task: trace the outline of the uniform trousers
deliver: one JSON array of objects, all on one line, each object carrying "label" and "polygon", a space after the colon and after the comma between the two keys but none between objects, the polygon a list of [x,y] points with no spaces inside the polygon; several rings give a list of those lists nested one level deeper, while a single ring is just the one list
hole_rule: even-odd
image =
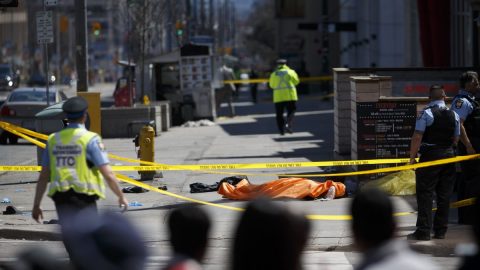
[{"label": "uniform trousers", "polygon": [[285,120],[283,115],[284,113],[285,107],[287,111],[287,124],[291,127],[296,109],[296,101],[285,101],[283,102],[279,102],[275,103],[276,119],[278,129],[281,134],[285,133],[284,132],[285,126]]},{"label": "uniform trousers", "polygon": [[[458,199],[461,200],[477,197],[480,193],[480,162],[479,158],[474,160],[466,161],[460,163],[462,174],[458,181],[457,187],[458,191]],[[458,222],[461,224],[467,224],[474,225],[474,219],[477,214],[474,206],[467,206],[465,207],[460,207],[458,210]],[[478,147],[478,141],[480,139],[470,138],[470,140],[474,146],[476,153],[480,153],[480,147]],[[459,144],[459,155],[467,155],[465,148],[462,144]]]},{"label": "uniform trousers", "polygon": [[[95,195],[89,195],[77,193],[71,189],[65,192],[58,192],[53,195],[52,198],[55,204],[59,221],[63,235],[65,233],[64,229],[69,223],[74,217],[77,214],[81,211],[91,211],[97,213],[97,208],[96,201],[99,197]],[[71,256],[72,245],[75,245],[79,243],[71,243],[64,239],[63,243],[69,255]]]},{"label": "uniform trousers", "polygon": [[[436,194],[437,210],[433,222],[433,229],[436,234],[445,234],[447,230],[448,224],[450,197],[453,191],[456,173],[455,163],[416,169],[416,194],[418,209],[418,213],[416,226],[419,233],[430,235],[432,227],[432,210],[434,193]],[[421,151],[420,162],[430,161],[440,159],[454,157],[454,152],[453,148],[422,147]]]}]

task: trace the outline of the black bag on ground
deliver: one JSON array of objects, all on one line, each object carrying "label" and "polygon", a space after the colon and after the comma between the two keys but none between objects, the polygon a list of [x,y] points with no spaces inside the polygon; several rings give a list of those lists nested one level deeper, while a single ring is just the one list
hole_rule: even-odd
[{"label": "black bag on ground", "polygon": [[226,182],[232,185],[236,186],[240,181],[244,179],[248,180],[247,176],[229,176],[231,177],[226,177],[221,180],[220,181],[210,185],[198,182],[190,184],[190,193],[195,193],[212,192],[217,191],[221,183]]}]

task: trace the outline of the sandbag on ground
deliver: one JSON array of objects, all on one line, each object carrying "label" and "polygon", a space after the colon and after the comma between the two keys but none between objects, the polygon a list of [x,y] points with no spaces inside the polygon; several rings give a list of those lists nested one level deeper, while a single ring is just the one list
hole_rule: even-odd
[{"label": "sandbag on ground", "polygon": [[229,199],[238,200],[249,200],[260,196],[264,196],[272,198],[281,198],[304,199],[309,198],[314,199],[326,194],[331,186],[335,186],[335,198],[344,196],[345,192],[345,184],[328,180],[325,182],[318,182],[304,178],[282,178],[280,179],[271,181],[263,184],[257,185],[249,183],[247,180],[242,180],[235,186],[225,182],[221,184],[218,190],[218,193]]}]

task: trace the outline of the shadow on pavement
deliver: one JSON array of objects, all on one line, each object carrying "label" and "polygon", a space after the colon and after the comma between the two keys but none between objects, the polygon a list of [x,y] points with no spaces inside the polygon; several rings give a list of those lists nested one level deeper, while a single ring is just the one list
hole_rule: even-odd
[{"label": "shadow on pavement", "polygon": [[[318,113],[324,111],[332,110],[333,106],[333,101],[323,101],[316,98],[317,94],[312,94],[308,96],[301,96],[297,104],[297,113],[294,119],[293,128],[294,133],[282,136],[278,134],[273,103],[255,103],[242,102],[249,100],[249,92],[241,92],[237,104],[241,102],[242,106],[235,106],[237,116],[247,116],[252,115],[253,121],[242,121],[241,117],[237,122],[234,117],[231,121],[227,120],[219,123],[219,126],[227,133],[232,136],[265,135],[272,135],[272,139],[277,142],[291,144],[287,146],[294,151],[283,152],[279,152],[280,156],[288,158],[305,158],[312,161],[329,160],[333,159],[333,113]],[[220,113],[226,108],[221,108]],[[264,115],[256,117],[260,114]]]}]

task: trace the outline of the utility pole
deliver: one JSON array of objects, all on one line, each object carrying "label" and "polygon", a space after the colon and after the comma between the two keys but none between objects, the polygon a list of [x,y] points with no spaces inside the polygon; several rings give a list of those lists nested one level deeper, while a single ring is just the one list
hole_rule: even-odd
[{"label": "utility pole", "polygon": [[[44,43],[44,47],[43,45],[44,51],[44,55],[45,69],[46,89],[46,93],[47,107],[51,106],[50,105],[50,100],[49,87],[50,81],[49,72],[49,68],[48,49],[48,43]],[[43,1],[43,12],[46,12],[46,3],[47,2]]]},{"label": "utility pole", "polygon": [[61,55],[60,42],[61,41],[60,36],[61,38],[60,31],[60,7],[58,7],[57,10],[55,18],[56,22],[56,53],[57,57],[56,76],[56,84],[62,83],[61,82],[61,77],[62,79],[61,72],[62,59]]},{"label": "utility pole", "polygon": [[87,31],[86,16],[86,0],[75,0],[75,6],[76,38],[75,54],[76,56],[76,67],[78,79],[77,84],[77,92],[88,92],[88,54],[87,39],[86,35]]},{"label": "utility pole", "polygon": [[141,81],[141,94],[140,99],[143,104],[143,97],[145,96],[144,83],[145,76],[144,75],[144,69],[145,65],[144,61],[145,57],[145,45],[146,25],[146,13],[147,5],[149,5],[149,1],[145,1],[143,4],[142,9],[142,16],[143,16],[142,20],[142,24],[141,31],[142,29],[141,36],[141,67],[140,71]]}]

